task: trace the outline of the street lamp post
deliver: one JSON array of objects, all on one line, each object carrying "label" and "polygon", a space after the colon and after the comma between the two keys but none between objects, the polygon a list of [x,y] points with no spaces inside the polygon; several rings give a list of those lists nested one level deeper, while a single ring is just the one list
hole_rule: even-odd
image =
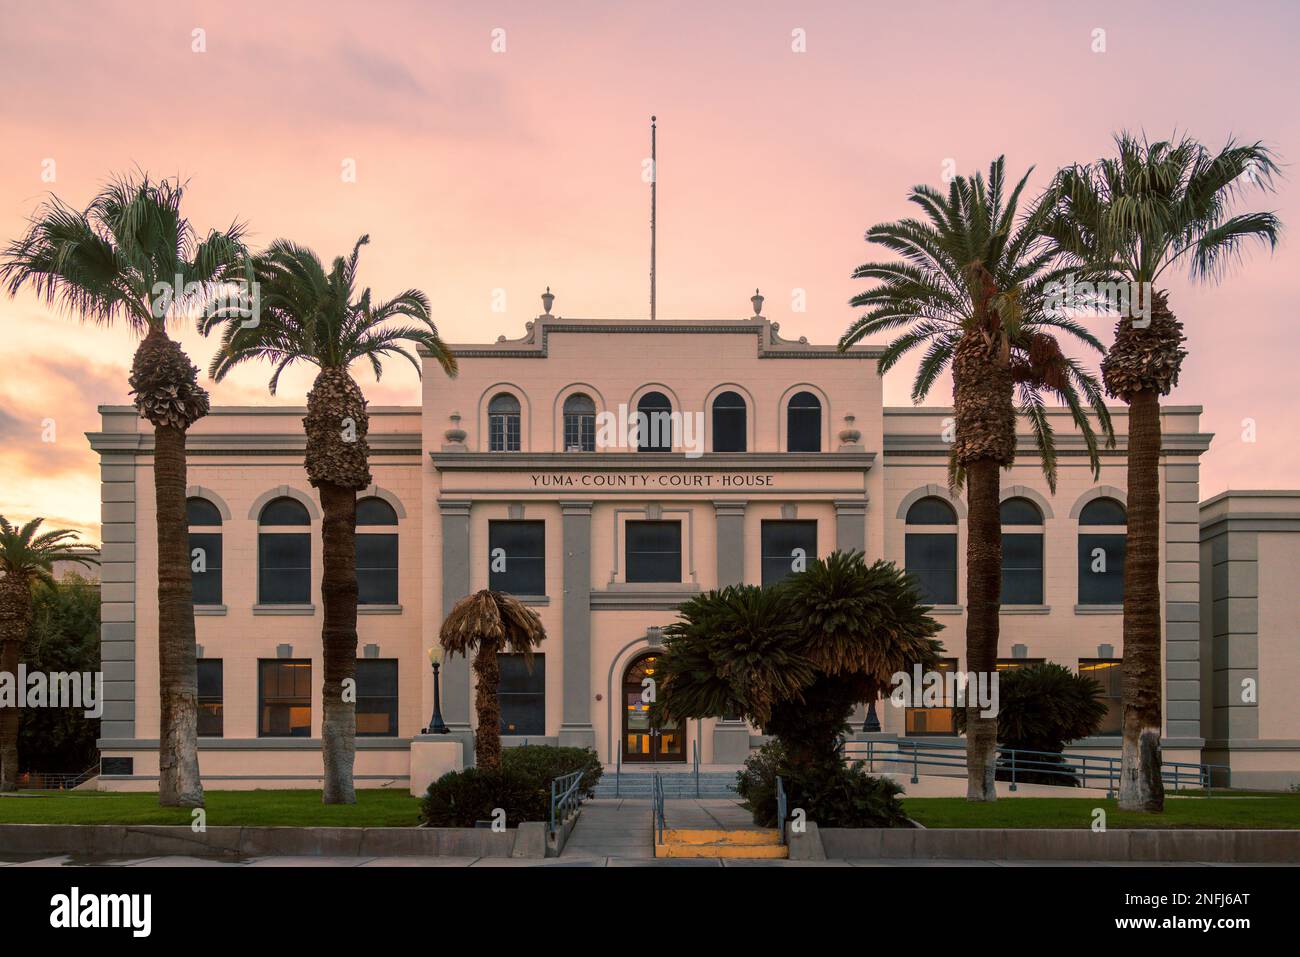
[{"label": "street lamp post", "polygon": [[448,734],[450,730],[443,720],[440,707],[440,699],[439,676],[442,653],[442,647],[436,643],[429,649],[428,656],[432,666],[434,685],[434,698],[433,713],[428,727],[421,732],[425,734]]}]

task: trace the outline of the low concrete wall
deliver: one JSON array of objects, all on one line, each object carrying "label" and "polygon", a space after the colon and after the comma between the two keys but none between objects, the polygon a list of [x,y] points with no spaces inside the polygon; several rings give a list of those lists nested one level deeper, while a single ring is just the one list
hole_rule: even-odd
[{"label": "low concrete wall", "polygon": [[1300,830],[1110,829],[1101,833],[1086,829],[873,829],[820,828],[820,837],[827,858],[997,860],[1056,860],[1145,862],[1294,863],[1300,860]]},{"label": "low concrete wall", "polygon": [[[71,854],[118,858],[178,855],[235,859],[262,856],[438,856],[510,858],[516,849],[517,830],[495,832],[486,828],[445,828],[247,827],[213,826],[198,834],[186,826],[165,826],[1,824],[0,829],[0,853],[17,855],[40,854]],[[538,842],[537,853],[533,853],[533,842],[527,841],[519,856],[542,857],[544,842]]]}]

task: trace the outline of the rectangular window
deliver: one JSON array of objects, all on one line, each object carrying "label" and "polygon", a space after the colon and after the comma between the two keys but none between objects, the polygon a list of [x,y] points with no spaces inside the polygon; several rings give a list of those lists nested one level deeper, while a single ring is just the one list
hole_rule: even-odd
[{"label": "rectangular window", "polygon": [[1122,659],[1079,659],[1079,673],[1092,678],[1100,684],[1103,690],[1103,699],[1108,709],[1097,734],[1102,735],[1117,735],[1122,734],[1123,703],[1122,680],[1123,676]]},{"label": "rectangular window", "polygon": [[259,559],[259,604],[309,604],[311,600],[311,533],[260,533],[258,537]]},{"label": "rectangular window", "polygon": [[1003,672],[1045,663],[1045,658],[998,658],[996,661],[996,668],[998,672]]},{"label": "rectangular window", "polygon": [[909,533],[905,534],[905,569],[917,579],[923,601],[936,605],[957,605],[957,535],[952,533]]},{"label": "rectangular window", "polygon": [[1123,574],[1126,549],[1126,536],[1122,534],[1093,534],[1081,533],[1078,537],[1078,554],[1079,604],[1118,605],[1123,604]]},{"label": "rectangular window", "polygon": [[517,595],[541,596],[546,594],[545,566],[545,523],[541,521],[489,521],[489,589]]},{"label": "rectangular window", "polygon": [[1002,570],[1001,603],[1012,605],[1043,605],[1043,533],[1008,533],[1004,531],[1002,535]]},{"label": "rectangular window", "polygon": [[[955,699],[949,698],[945,691],[942,705],[935,706],[909,707],[905,708],[905,733],[909,735],[939,734],[956,735],[954,719],[955,715]],[[944,674],[956,672],[958,667],[958,658],[940,659],[936,671]],[[918,689],[913,689],[914,695]]]},{"label": "rectangular window", "polygon": [[518,413],[489,414],[489,451],[520,451],[521,417]]},{"label": "rectangular window", "polygon": [[377,736],[396,737],[398,732],[398,663],[396,659],[358,659],[356,665],[356,736]]},{"label": "rectangular window", "polygon": [[588,452],[595,451],[595,415],[591,413],[565,413],[564,418],[564,446],[566,451],[577,451]]},{"label": "rectangular window", "polygon": [[628,521],[625,527],[626,548],[625,553],[626,581],[630,583],[647,582],[681,582],[682,564],[681,522],[677,521]]},{"label": "rectangular window", "polygon": [[525,664],[524,656],[517,654],[498,654],[499,674],[498,694],[501,718],[500,733],[504,735],[545,735],[545,654],[533,654],[531,672]]},{"label": "rectangular window", "polygon": [[356,573],[358,588],[358,604],[363,605],[394,605],[398,603],[398,535],[394,533],[366,533],[356,535]]},{"label": "rectangular window", "polygon": [[189,546],[191,562],[191,576],[193,592],[193,603],[197,605],[218,605],[222,603],[222,533],[189,533]]},{"label": "rectangular window", "polygon": [[806,562],[817,558],[817,521],[783,521],[762,521],[761,526],[761,585],[766,586],[775,584],[806,567]]},{"label": "rectangular window", "polygon": [[259,737],[309,737],[311,733],[311,661],[303,659],[273,659],[259,661]]},{"label": "rectangular window", "polygon": [[203,737],[223,737],[223,661],[219,659],[197,659],[198,695],[198,736]]}]

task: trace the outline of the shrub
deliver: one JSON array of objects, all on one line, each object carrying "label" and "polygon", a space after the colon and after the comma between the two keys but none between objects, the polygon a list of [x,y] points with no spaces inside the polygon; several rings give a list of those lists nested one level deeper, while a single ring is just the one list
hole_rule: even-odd
[{"label": "shrub", "polygon": [[863,772],[861,761],[849,767],[839,762],[818,764],[807,770],[794,770],[789,766],[784,746],[773,740],[746,759],[745,770],[738,774],[737,789],[758,826],[777,827],[776,776],[780,775],[787,798],[788,813],[800,807],[811,820],[824,827],[881,827],[895,828],[911,826],[898,798],[903,788],[891,779],[871,776]]},{"label": "shrub", "polygon": [[502,769],[530,775],[540,780],[548,790],[551,782],[557,777],[577,771],[583,771],[580,788],[584,797],[591,797],[603,771],[601,762],[595,750],[585,748],[530,745],[505,749],[502,756]]},{"label": "shrub", "polygon": [[470,768],[459,772],[449,772],[431,784],[421,803],[421,820],[428,825],[436,827],[474,827],[478,821],[492,820],[494,809],[501,808],[505,813],[507,826],[514,827],[524,821],[544,821],[548,819],[550,804],[549,783],[531,774],[505,768],[497,769]]}]

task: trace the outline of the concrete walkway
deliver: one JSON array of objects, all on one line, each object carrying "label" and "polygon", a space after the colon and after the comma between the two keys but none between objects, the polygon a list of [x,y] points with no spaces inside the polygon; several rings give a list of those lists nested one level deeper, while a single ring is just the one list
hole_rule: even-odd
[{"label": "concrete walkway", "polygon": [[650,860],[654,858],[651,802],[643,799],[605,799],[584,802],[578,821],[561,854],[561,859],[598,858],[616,857],[635,860]]}]

